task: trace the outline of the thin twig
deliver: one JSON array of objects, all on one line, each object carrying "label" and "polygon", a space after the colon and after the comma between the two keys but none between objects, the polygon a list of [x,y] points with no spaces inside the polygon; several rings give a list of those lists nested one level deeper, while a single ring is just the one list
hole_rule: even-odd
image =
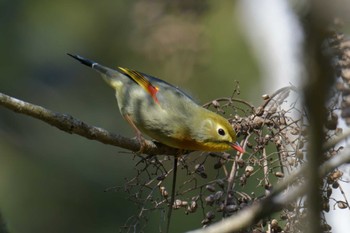
[{"label": "thin twig", "polygon": [[[237,232],[251,225],[255,222],[274,213],[298,198],[306,194],[307,187],[307,183],[304,183],[294,188],[292,188],[287,192],[283,191],[289,186],[299,177],[305,175],[309,166],[305,165],[289,176],[275,186],[274,189],[269,196],[261,201],[256,203],[251,206],[246,208],[227,218],[206,228],[187,232],[190,233],[214,233],[218,232],[223,233],[228,233]],[[350,149],[347,149],[338,155],[327,161],[318,169],[319,176],[322,177],[342,164],[350,162]]]}]

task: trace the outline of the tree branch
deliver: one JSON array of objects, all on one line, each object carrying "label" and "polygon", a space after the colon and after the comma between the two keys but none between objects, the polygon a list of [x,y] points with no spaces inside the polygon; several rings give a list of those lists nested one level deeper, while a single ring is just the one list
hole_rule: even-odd
[{"label": "tree branch", "polygon": [[[95,140],[107,144],[112,145],[136,152],[140,150],[140,145],[137,140],[124,137],[110,132],[104,129],[86,124],[86,123],[67,114],[57,113],[37,105],[31,104],[4,94],[0,92],[0,105],[1,105],[15,112],[27,115],[43,121],[59,129],[71,134],[76,134],[91,140]],[[144,154],[153,155],[159,154],[170,155],[176,155],[179,153],[177,149],[169,147],[159,143],[147,140],[146,143],[147,144],[143,151]]]}]

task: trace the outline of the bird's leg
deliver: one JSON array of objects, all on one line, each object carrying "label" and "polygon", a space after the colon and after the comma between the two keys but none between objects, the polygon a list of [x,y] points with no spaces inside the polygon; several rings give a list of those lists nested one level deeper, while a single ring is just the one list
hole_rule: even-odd
[{"label": "bird's leg", "polygon": [[129,124],[131,125],[134,130],[136,134],[136,137],[138,141],[140,144],[140,150],[135,153],[143,153],[144,150],[147,146],[147,144],[143,136],[142,135],[141,131],[139,130],[132,120],[132,119],[129,115],[125,114],[127,115],[124,115],[124,117]]},{"label": "bird's leg", "polygon": [[175,198],[176,186],[177,171],[178,157],[176,157],[174,158],[173,171],[173,176],[172,187],[170,203],[167,218],[166,233],[169,233],[170,225],[172,214],[172,210],[174,207]]}]

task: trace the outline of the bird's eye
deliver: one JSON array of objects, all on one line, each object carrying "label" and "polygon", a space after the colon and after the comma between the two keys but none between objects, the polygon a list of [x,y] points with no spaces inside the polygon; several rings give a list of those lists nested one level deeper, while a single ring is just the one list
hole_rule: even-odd
[{"label": "bird's eye", "polygon": [[221,128],[218,129],[218,134],[222,136],[226,135],[225,134],[225,131]]}]

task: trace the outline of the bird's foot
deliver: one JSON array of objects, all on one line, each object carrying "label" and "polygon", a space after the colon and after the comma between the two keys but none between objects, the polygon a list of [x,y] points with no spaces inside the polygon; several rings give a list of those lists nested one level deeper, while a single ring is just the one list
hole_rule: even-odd
[{"label": "bird's foot", "polygon": [[140,145],[140,149],[136,152],[134,153],[142,154],[148,147],[147,143],[145,139],[142,135],[140,131],[137,131],[136,138],[138,141]]}]

